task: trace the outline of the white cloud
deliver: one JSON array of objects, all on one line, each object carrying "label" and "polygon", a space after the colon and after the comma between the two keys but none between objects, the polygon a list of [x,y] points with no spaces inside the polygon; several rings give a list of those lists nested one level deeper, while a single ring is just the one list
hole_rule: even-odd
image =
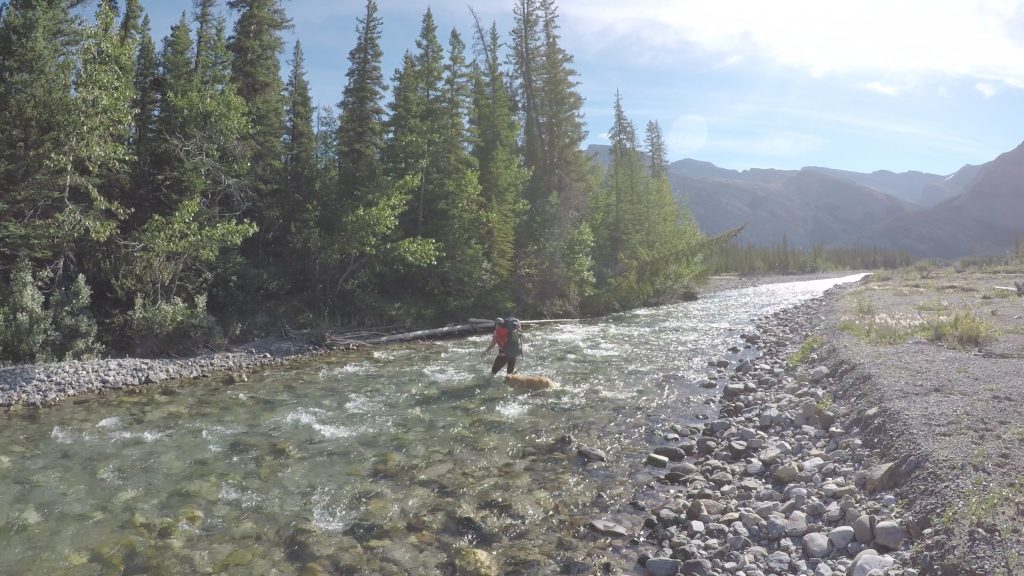
[{"label": "white cloud", "polygon": [[673,157],[691,156],[696,152],[704,147],[708,139],[708,123],[704,117],[697,115],[690,114],[676,118],[664,132],[664,140]]},{"label": "white cloud", "polygon": [[890,96],[898,96],[902,91],[899,87],[882,83],[882,82],[875,81],[865,84],[866,89]]},{"label": "white cloud", "polygon": [[[978,141],[943,129],[941,125],[929,126],[905,121],[899,118],[879,116],[835,113],[796,108],[774,107],[750,105],[737,112],[738,117],[746,118],[762,116],[784,119],[792,125],[809,126],[816,126],[863,137],[874,137],[889,141],[915,141],[921,146],[945,150],[959,154],[976,152],[982,145]],[[736,124],[743,121],[724,118],[722,122]]]},{"label": "white cloud", "polygon": [[762,157],[786,159],[801,161],[813,152],[822,148],[828,143],[826,139],[817,135],[783,131],[783,132],[760,133],[745,137],[722,139],[710,139],[706,149],[714,151],[749,157]]},{"label": "white cloud", "polygon": [[997,86],[987,82],[978,82],[975,86],[976,90],[988,99],[995,95],[998,91]]},{"label": "white cloud", "polygon": [[649,55],[656,50],[664,62],[695,49],[721,57],[726,63],[747,57],[804,70],[813,75],[846,74],[890,78],[896,76],[926,76],[967,77],[1024,87],[1024,0],[862,0],[858,1],[786,0],[722,0],[699,2],[676,0],[563,0],[560,5],[566,37],[577,49]]}]

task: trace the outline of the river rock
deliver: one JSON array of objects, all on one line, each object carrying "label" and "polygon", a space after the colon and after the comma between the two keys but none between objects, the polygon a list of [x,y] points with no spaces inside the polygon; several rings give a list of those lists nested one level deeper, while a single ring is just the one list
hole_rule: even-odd
[{"label": "river rock", "polygon": [[678,462],[684,461],[686,455],[685,451],[678,447],[672,446],[659,446],[654,449],[653,453],[667,458],[671,461]]},{"label": "river rock", "polygon": [[854,521],[853,526],[856,540],[862,544],[869,545],[874,539],[873,527],[877,521],[875,517],[869,515],[863,514]]},{"label": "river rock", "polygon": [[834,529],[830,532],[828,537],[835,550],[844,550],[855,538],[855,533],[853,528],[849,526],[841,526]]},{"label": "river rock", "polygon": [[686,526],[687,530],[687,534],[692,537],[705,533],[705,527],[704,523],[699,520],[693,520],[688,522]]},{"label": "river rock", "polygon": [[730,398],[734,397],[739,396],[745,393],[745,386],[740,383],[733,383],[725,386],[723,393],[725,397]]},{"label": "river rock", "polygon": [[811,381],[816,383],[822,381],[827,377],[829,373],[829,369],[824,366],[817,366],[810,371],[810,377]]},{"label": "river rock", "polygon": [[684,462],[677,465],[672,466],[670,470],[677,473],[685,475],[691,475],[697,473],[699,470],[699,468],[693,464],[688,462]]},{"label": "river rock", "polygon": [[788,574],[791,561],[789,554],[782,551],[777,551],[770,554],[767,558],[766,563],[769,570],[781,574]]},{"label": "river rock", "polygon": [[583,445],[579,445],[577,449],[577,453],[584,458],[590,461],[595,461],[604,462],[607,458],[606,454],[601,450]]},{"label": "river rock", "polygon": [[652,558],[647,560],[644,566],[644,576],[673,576],[679,573],[683,563],[682,560],[665,558]]},{"label": "river rock", "polygon": [[590,523],[590,528],[594,531],[607,536],[624,538],[629,536],[628,530],[624,527],[618,524],[603,520],[592,520]]},{"label": "river rock", "polygon": [[886,521],[878,522],[874,528],[874,543],[891,550],[898,550],[905,536],[903,530],[896,521]]},{"label": "river rock", "polygon": [[800,471],[795,462],[789,462],[776,470],[775,475],[777,479],[784,483],[789,483],[796,479],[800,472]]},{"label": "river rock", "polygon": [[769,539],[773,540],[777,540],[786,535],[786,527],[787,525],[784,519],[776,515],[770,515],[766,522],[766,528]]},{"label": "river rock", "polygon": [[805,552],[810,558],[822,558],[828,555],[830,551],[829,546],[829,539],[826,535],[815,532],[804,535],[802,544]]},{"label": "river rock", "polygon": [[691,559],[683,562],[683,563],[680,573],[683,576],[708,576],[711,572],[712,567],[710,561],[702,559]]},{"label": "river rock", "polygon": [[489,553],[482,550],[470,548],[464,548],[459,550],[455,553],[454,562],[456,572],[461,576],[499,576],[500,572],[495,562]]},{"label": "river rock", "polygon": [[804,535],[807,531],[808,525],[807,527],[806,513],[799,511],[794,511],[789,518],[786,525],[786,534],[791,537],[799,537]]},{"label": "river rock", "polygon": [[889,490],[898,486],[899,470],[895,462],[890,462],[877,465],[868,470],[865,476],[865,490],[869,492],[875,492]]},{"label": "river rock", "polygon": [[873,571],[877,570],[883,573],[894,564],[894,560],[890,557],[886,556],[879,556],[875,550],[871,549],[866,549],[858,554],[853,561],[847,571],[848,576],[867,576]]},{"label": "river rock", "polygon": [[656,467],[665,468],[668,466],[669,460],[667,457],[663,456],[653,453],[647,455],[646,464],[651,465]]}]

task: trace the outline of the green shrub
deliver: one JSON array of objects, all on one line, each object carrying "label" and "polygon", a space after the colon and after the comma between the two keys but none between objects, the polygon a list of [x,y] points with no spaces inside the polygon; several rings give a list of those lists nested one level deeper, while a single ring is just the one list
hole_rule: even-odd
[{"label": "green shrub", "polygon": [[53,338],[52,313],[44,307],[45,298],[37,285],[37,279],[29,262],[22,260],[17,263],[12,273],[10,283],[6,290],[1,294],[0,306],[0,362],[18,364],[50,361],[51,357],[49,353],[49,344]]},{"label": "green shrub", "polygon": [[876,315],[876,309],[874,305],[866,295],[862,294],[858,294],[853,299],[853,311],[856,316],[861,317],[868,317]]},{"label": "green shrub", "polygon": [[83,359],[92,359],[100,354],[101,348],[96,340],[97,332],[97,324],[90,310],[91,291],[83,275],[79,274],[73,284],[56,294],[52,299],[51,306],[53,317],[54,341],[52,347],[54,356],[60,360]]},{"label": "green shrub", "polygon": [[220,339],[214,318],[206,312],[206,295],[199,295],[192,306],[176,297],[162,301],[154,305],[148,304],[140,297],[136,298],[135,306],[130,315],[130,326],[129,330],[134,353],[141,356],[146,355],[176,353],[190,353]]}]

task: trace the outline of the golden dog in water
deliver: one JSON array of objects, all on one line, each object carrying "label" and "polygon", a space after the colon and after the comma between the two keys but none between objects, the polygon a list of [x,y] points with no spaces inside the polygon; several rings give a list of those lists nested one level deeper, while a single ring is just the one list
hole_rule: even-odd
[{"label": "golden dog in water", "polygon": [[505,381],[513,390],[530,391],[541,390],[555,388],[559,387],[559,384],[549,378],[541,376],[525,376],[514,373],[505,376]]}]

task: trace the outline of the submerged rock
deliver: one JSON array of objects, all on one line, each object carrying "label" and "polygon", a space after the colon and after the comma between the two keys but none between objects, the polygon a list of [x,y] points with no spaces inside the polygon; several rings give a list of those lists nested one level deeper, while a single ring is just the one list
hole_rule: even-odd
[{"label": "submerged rock", "polygon": [[482,550],[471,548],[463,548],[456,551],[454,557],[453,562],[457,576],[499,576],[500,573],[494,560],[488,552]]}]

